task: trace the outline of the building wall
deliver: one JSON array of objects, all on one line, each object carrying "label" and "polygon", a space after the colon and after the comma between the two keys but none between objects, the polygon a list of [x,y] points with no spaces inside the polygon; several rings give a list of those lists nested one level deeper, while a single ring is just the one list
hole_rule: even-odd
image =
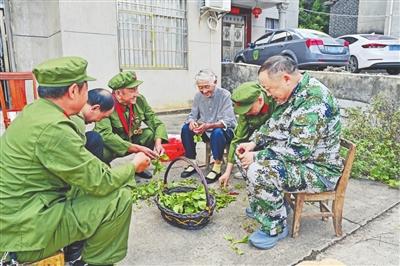
[{"label": "building wall", "polygon": [[[253,42],[264,34],[266,29],[265,24],[266,18],[271,18],[279,20],[279,13],[276,5],[275,5],[268,8],[264,9],[258,18],[252,17],[252,42]],[[293,0],[289,2],[288,8],[286,11],[286,28],[297,28],[298,26],[299,0]]]},{"label": "building wall", "polygon": [[[379,0],[374,1],[368,0],[338,0],[331,8],[331,13],[340,14],[350,14],[359,16],[357,17],[353,17],[331,16],[329,30],[329,34],[335,37],[346,34],[367,33],[373,33],[389,35],[400,38],[400,1],[396,0]],[[393,4],[392,12],[391,9],[391,4]]]},{"label": "building wall", "polygon": [[62,48],[61,29],[59,11],[59,5],[58,1],[8,1],[10,9],[10,21],[13,44],[14,58],[16,67],[15,71],[27,71],[31,70],[33,66],[47,58],[57,57],[62,55]]},{"label": "building wall", "polygon": [[147,97],[151,104],[155,106],[157,110],[165,109],[186,108],[190,106],[194,95],[197,91],[195,87],[194,77],[200,69],[207,68],[212,69],[220,80],[221,74],[221,33],[222,29],[221,20],[218,21],[218,25],[215,31],[209,29],[207,25],[207,18],[205,17],[200,21],[199,3],[196,1],[187,1],[188,9],[188,70],[137,70],[139,76],[144,82],[141,88],[143,94]]},{"label": "building wall", "polygon": [[[387,9],[386,11],[387,17],[386,17],[384,34],[397,37],[398,38],[400,38],[400,1],[393,0],[389,0],[387,5]],[[390,7],[391,1],[393,2],[393,6],[392,13],[390,13]]]},{"label": "building wall", "polygon": [[[106,87],[108,80],[119,71],[118,47],[117,38],[117,14],[115,1],[82,1],[48,1],[36,0],[34,1],[13,1],[12,17],[13,33],[17,71],[31,70],[35,65],[49,58],[74,55],[83,57],[89,61],[88,73],[98,79],[89,83],[89,88]],[[137,70],[137,76],[145,82],[138,88],[146,97],[151,105],[157,110],[181,108],[189,107],[196,91],[194,84],[194,76],[201,68],[211,68],[220,78],[221,70],[220,60],[221,56],[221,20],[219,20],[217,30],[208,29],[206,16],[200,21],[199,1],[187,1],[188,9],[188,69],[178,70]]]},{"label": "building wall", "polygon": [[109,79],[118,72],[119,68],[118,59],[118,47],[117,38],[116,3],[113,1],[105,1],[93,3],[92,1],[60,1],[60,21],[62,29],[63,56],[80,56],[88,60],[88,73],[98,80],[89,83],[89,88],[102,87],[106,87]]},{"label": "building wall", "polygon": [[376,33],[383,34],[384,32],[387,8],[387,0],[376,1],[364,0],[359,0],[359,15],[357,28],[357,32],[353,33],[370,33],[374,32]]},{"label": "building wall", "polygon": [[[329,35],[335,37],[347,34],[353,34],[357,33],[358,20],[357,17],[353,17],[337,16],[332,15],[330,18],[329,29]],[[331,8],[330,13],[334,14],[353,15],[358,15],[359,0],[338,0]]]}]

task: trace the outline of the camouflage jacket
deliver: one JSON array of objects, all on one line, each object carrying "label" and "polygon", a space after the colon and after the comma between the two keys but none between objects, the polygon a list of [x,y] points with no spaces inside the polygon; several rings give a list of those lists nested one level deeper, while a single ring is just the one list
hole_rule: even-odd
[{"label": "camouflage jacket", "polygon": [[314,172],[329,189],[333,189],[341,173],[344,164],[339,156],[341,126],[340,117],[340,111],[336,100],[332,93],[322,83],[305,73],[301,81],[289,98],[287,102],[281,105],[277,106],[270,120],[251,136],[250,140],[256,143],[256,150],[255,161],[261,164],[267,163],[266,160],[279,160],[286,164],[301,164],[309,170]]}]

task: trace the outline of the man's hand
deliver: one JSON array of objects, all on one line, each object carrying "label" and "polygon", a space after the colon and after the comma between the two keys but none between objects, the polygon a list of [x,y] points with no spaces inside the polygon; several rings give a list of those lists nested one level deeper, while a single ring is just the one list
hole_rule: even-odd
[{"label": "man's hand", "polygon": [[150,165],[150,158],[143,153],[141,152],[137,153],[136,152],[134,159],[133,158],[133,163],[135,167],[135,171],[136,173],[140,173],[147,169]]},{"label": "man's hand", "polygon": [[226,167],[226,169],[224,173],[219,179],[219,185],[224,187],[225,189],[228,185],[231,173],[233,168],[233,164],[232,163],[228,163]]},{"label": "man's hand", "polygon": [[230,177],[230,174],[226,172],[224,174],[220,176],[219,181],[219,185],[222,187],[226,188],[228,185]]},{"label": "man's hand", "polygon": [[243,169],[248,169],[248,168],[254,161],[254,156],[255,152],[247,151],[243,153],[238,155],[239,160],[240,159]]},{"label": "man's hand", "polygon": [[159,137],[158,139],[156,139],[154,148],[154,152],[156,152],[158,156],[159,156],[165,153],[165,151],[162,145],[162,141]]},{"label": "man's hand", "polygon": [[189,124],[189,128],[191,131],[195,131],[193,130],[198,127],[198,123],[195,121],[191,121]]},{"label": "man's hand", "polygon": [[156,158],[158,155],[157,153],[150,149],[144,146],[142,146],[137,144],[133,144],[128,148],[128,152],[131,153],[137,153],[141,152],[152,159]]},{"label": "man's hand", "polygon": [[209,129],[209,127],[208,123],[204,123],[202,124],[197,127],[193,129],[193,132],[198,135],[200,135],[204,133],[205,131]]},{"label": "man's hand", "polygon": [[256,146],[257,145],[253,142],[245,142],[247,143],[242,143],[238,145],[235,151],[235,152],[239,159],[240,159],[240,155],[246,153],[244,152],[248,152],[253,151]]}]

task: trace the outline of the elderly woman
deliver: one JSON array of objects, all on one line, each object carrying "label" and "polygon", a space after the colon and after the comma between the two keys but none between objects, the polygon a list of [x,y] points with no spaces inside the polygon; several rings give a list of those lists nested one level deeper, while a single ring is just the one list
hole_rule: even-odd
[{"label": "elderly woman", "polygon": [[[207,174],[206,179],[208,183],[212,183],[218,180],[221,175],[221,169],[223,153],[226,145],[228,145],[233,137],[233,130],[236,125],[236,119],[234,113],[229,91],[221,88],[217,87],[217,76],[210,70],[205,69],[199,71],[195,78],[198,91],[195,95],[192,108],[190,113],[182,128],[181,133],[182,141],[185,148],[185,156],[195,162],[196,154],[196,145],[194,141],[195,135],[201,136],[202,140],[210,143],[213,157],[215,161],[211,171]],[[187,166],[180,176],[184,178],[191,176],[196,171],[192,166]]]}]

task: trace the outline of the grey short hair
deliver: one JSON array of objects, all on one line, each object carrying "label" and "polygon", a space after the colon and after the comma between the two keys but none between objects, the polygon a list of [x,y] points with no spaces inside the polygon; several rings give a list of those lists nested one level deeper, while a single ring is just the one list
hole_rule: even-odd
[{"label": "grey short hair", "polygon": [[216,75],[212,70],[208,69],[202,69],[196,74],[195,78],[196,82],[199,81],[208,81],[212,83],[213,83],[217,80],[217,76]]},{"label": "grey short hair", "polygon": [[258,71],[258,74],[266,70],[269,75],[278,73],[279,72],[286,72],[290,74],[291,74],[298,71],[298,67],[296,62],[292,59],[286,56],[276,55],[278,56],[273,56],[269,58],[263,63]]}]

